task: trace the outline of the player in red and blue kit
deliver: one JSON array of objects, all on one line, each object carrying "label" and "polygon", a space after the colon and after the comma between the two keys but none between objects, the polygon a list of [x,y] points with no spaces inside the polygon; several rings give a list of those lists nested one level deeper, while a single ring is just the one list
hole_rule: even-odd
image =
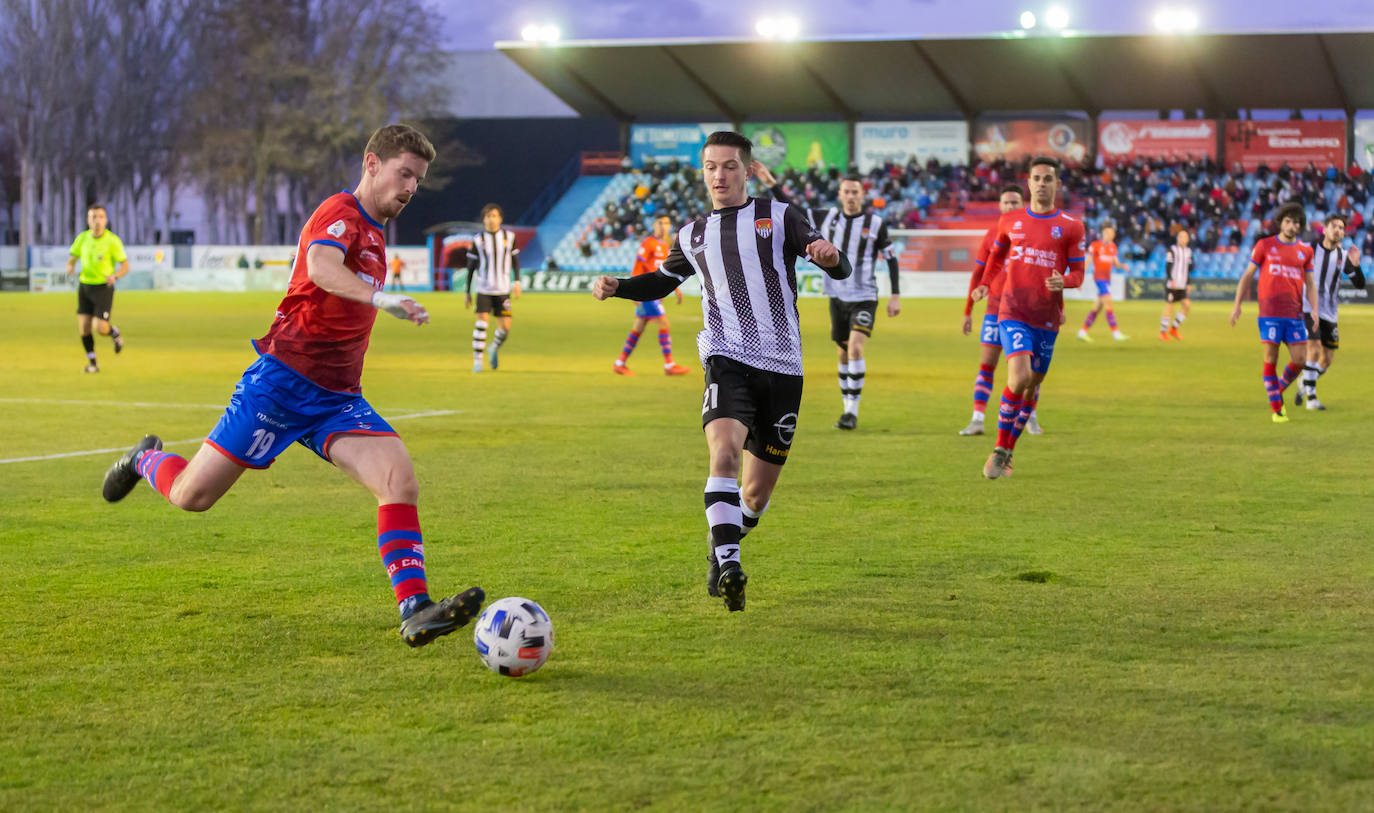
[{"label": "player in red and blue kit", "polygon": [[106,472],[102,493],[107,502],[122,500],[142,478],[178,508],[205,512],[220,499],[247,469],[266,469],[293,441],[304,445],[372,491],[378,501],[378,547],[400,608],[402,638],[416,648],[465,625],[478,611],[485,594],[478,586],[436,603],[429,598],[418,512],[418,485],[407,449],[393,429],[362,396],[360,382],[364,358],[378,309],[421,326],[429,320],[426,310],[409,297],[383,292],[386,274],[384,224],[406,207],[436,154],[426,136],[406,125],[391,125],[374,132],[365,150],[362,177],[354,192],[343,191],[327,199],[308,220],[301,233],[289,287],[267,334],[253,344],[259,355],[236,386],[225,413],[191,461],[163,451],[159,437],[148,434]]},{"label": "player in red and blue kit", "polygon": [[[972,313],[975,302],[986,297],[988,305],[980,327],[980,363],[973,390],[973,411],[969,425],[958,433],[965,436],[984,434],[985,410],[992,391],[995,370],[1002,350],[997,326],[1002,286],[1005,277],[1000,261],[989,261],[997,231],[995,224],[985,232],[976,257],[974,269],[970,277],[969,291],[965,304],[962,331],[965,336],[972,331]],[[999,209],[1002,214],[1022,208],[1024,200],[1019,186],[1012,184],[1003,187],[999,195]]]},{"label": "player in red and blue kit", "polygon": [[[666,375],[682,375],[690,371],[687,367],[677,364],[673,361],[669,321],[660,299],[638,303],[636,308],[635,321],[620,354],[613,367],[615,373],[621,375],[635,375],[626,365],[649,321],[658,321],[658,339],[663,358],[663,368]],[[642,242],[630,277],[654,273],[669,254],[673,230],[671,218],[665,214],[661,214],[653,220],[653,235]],[[683,293],[676,291],[678,305],[683,302]]]},{"label": "player in red and blue kit", "polygon": [[[1242,303],[1252,278],[1258,273],[1259,330],[1263,351],[1263,380],[1274,423],[1289,421],[1283,406],[1282,393],[1298,376],[1306,360],[1307,329],[1303,317],[1302,298],[1305,294],[1313,313],[1317,312],[1318,292],[1313,273],[1313,247],[1299,240],[1299,236],[1306,223],[1306,215],[1302,206],[1294,201],[1279,208],[1274,217],[1280,234],[1264,238],[1256,242],[1248,265],[1238,284],[1230,325],[1234,326],[1241,315]],[[1279,343],[1288,344],[1290,360],[1281,377],[1276,373]]]},{"label": "player in red and blue kit", "polygon": [[1008,368],[1008,382],[1000,400],[998,441],[982,472],[990,479],[1011,475],[1013,449],[1035,405],[1035,393],[1048,371],[1060,325],[1064,322],[1063,289],[1081,286],[1085,271],[1084,229],[1082,223],[1059,210],[1055,204],[1059,183],[1059,164],[1054,158],[1040,157],[1032,160],[1029,173],[1030,207],[1001,215],[990,259],[1004,262],[1005,278],[999,310],[998,329]]}]

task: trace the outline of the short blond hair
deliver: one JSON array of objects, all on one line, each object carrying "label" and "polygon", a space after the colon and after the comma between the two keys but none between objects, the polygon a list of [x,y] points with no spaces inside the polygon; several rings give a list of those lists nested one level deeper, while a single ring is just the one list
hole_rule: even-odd
[{"label": "short blond hair", "polygon": [[392,124],[380,128],[371,135],[365,149],[365,154],[376,154],[383,162],[404,153],[411,153],[432,164],[438,154],[429,139],[417,129],[405,124]]}]

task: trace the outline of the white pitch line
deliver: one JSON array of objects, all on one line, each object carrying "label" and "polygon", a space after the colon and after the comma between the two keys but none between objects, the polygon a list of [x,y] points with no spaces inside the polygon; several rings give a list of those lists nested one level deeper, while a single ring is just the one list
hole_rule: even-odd
[{"label": "white pitch line", "polygon": [[[28,462],[120,452],[127,451],[128,447],[120,447],[69,452],[46,455],[4,459],[0,459],[0,464]],[[428,417],[461,414],[463,410],[434,410],[401,415],[386,419],[390,421],[397,421]],[[164,442],[163,447],[183,445],[204,442],[204,437],[168,442]],[[15,399],[0,399],[1,400],[17,400]]]},{"label": "white pitch line", "polygon": [[0,398],[0,403],[15,403],[92,406],[121,406],[151,408],[188,408],[223,409],[225,404],[198,404],[141,402],[90,400],[53,399],[23,398]]},{"label": "white pitch line", "polygon": [[[111,453],[128,451],[128,445],[123,447],[89,450],[28,457],[5,459],[0,459],[0,464],[26,462]],[[163,447],[182,445],[202,442],[205,438],[194,438],[180,441],[164,442]]]},{"label": "white pitch line", "polygon": [[[88,406],[121,406],[151,408],[170,408],[225,409],[226,403],[212,404],[143,402],[96,400],[52,399],[26,398],[0,398],[0,403],[69,405]],[[413,408],[404,411],[415,413],[420,416],[455,414],[460,411],[429,411]]]}]

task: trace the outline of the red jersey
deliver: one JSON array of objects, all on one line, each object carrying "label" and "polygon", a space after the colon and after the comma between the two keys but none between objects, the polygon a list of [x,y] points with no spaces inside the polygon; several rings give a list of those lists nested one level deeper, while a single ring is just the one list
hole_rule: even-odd
[{"label": "red jersey", "polygon": [[997,235],[990,259],[1005,257],[1005,282],[1000,303],[999,320],[1015,320],[1034,328],[1057,331],[1063,320],[1063,292],[1051,292],[1045,286],[1045,280],[1057,271],[1063,274],[1065,288],[1081,287],[1084,276],[1084,229],[1082,223],[1059,210],[1043,215],[1034,214],[1027,208],[1002,214],[997,226]]},{"label": "red jersey", "polygon": [[971,292],[982,284],[988,287],[986,313],[996,316],[999,310],[1001,293],[1005,278],[1002,260],[998,258],[994,259],[992,255],[997,230],[995,226],[986,232],[981,242],[975,262],[975,267],[970,280],[969,295],[966,299],[964,314],[971,315],[973,304]]},{"label": "red jersey", "polygon": [[1258,290],[1259,316],[1295,319],[1303,319],[1302,301],[1305,295],[1307,275],[1313,273],[1313,251],[1310,245],[1299,241],[1285,243],[1276,235],[1256,241],[1250,260],[1258,267]]},{"label": "red jersey", "polygon": [[651,235],[642,242],[632,272],[632,277],[655,272],[669,254],[669,246]]},{"label": "red jersey", "polygon": [[376,290],[383,290],[387,271],[382,226],[367,215],[351,192],[343,191],[325,200],[310,217],[300,235],[288,290],[266,335],[254,343],[258,352],[271,355],[322,388],[340,392],[361,393],[361,372],[377,310],[369,304],[337,297],[316,286],[308,277],[307,253],[310,246],[319,243],[343,250],[345,267]]},{"label": "red jersey", "polygon": [[1092,243],[1089,248],[1089,255],[1092,261],[1095,280],[1110,280],[1112,270],[1117,261],[1117,245],[1113,242],[1106,242],[1098,240]]}]

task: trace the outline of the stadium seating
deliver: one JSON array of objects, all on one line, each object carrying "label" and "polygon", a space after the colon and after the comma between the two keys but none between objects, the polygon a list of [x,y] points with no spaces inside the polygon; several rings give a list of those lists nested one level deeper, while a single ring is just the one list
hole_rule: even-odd
[{"label": "stadium seating", "polygon": [[[1265,168],[1253,173],[1229,172],[1212,161],[1140,162],[1119,167],[1070,171],[1065,178],[1064,200],[1068,209],[1082,214],[1092,240],[1108,222],[1117,224],[1119,255],[1135,277],[1163,277],[1166,248],[1179,228],[1191,230],[1196,256],[1196,278],[1237,278],[1244,272],[1252,245],[1265,229],[1264,217],[1288,199],[1303,202],[1310,225],[1304,239],[1317,239],[1321,222],[1328,212],[1339,211],[1351,218],[1348,236],[1361,250],[1363,266],[1374,271],[1374,178],[1367,173]],[[709,210],[697,169],[674,163],[621,171],[557,245],[551,257],[561,270],[625,270],[632,266],[638,246],[658,213],[667,212],[678,225]],[[1024,178],[1025,167],[1000,161],[968,167],[931,163],[884,166],[863,175],[870,207],[884,216],[892,228],[985,229],[995,221],[997,190],[1010,179]],[[787,170],[778,178],[795,203],[810,207],[836,206],[840,170]]]}]

